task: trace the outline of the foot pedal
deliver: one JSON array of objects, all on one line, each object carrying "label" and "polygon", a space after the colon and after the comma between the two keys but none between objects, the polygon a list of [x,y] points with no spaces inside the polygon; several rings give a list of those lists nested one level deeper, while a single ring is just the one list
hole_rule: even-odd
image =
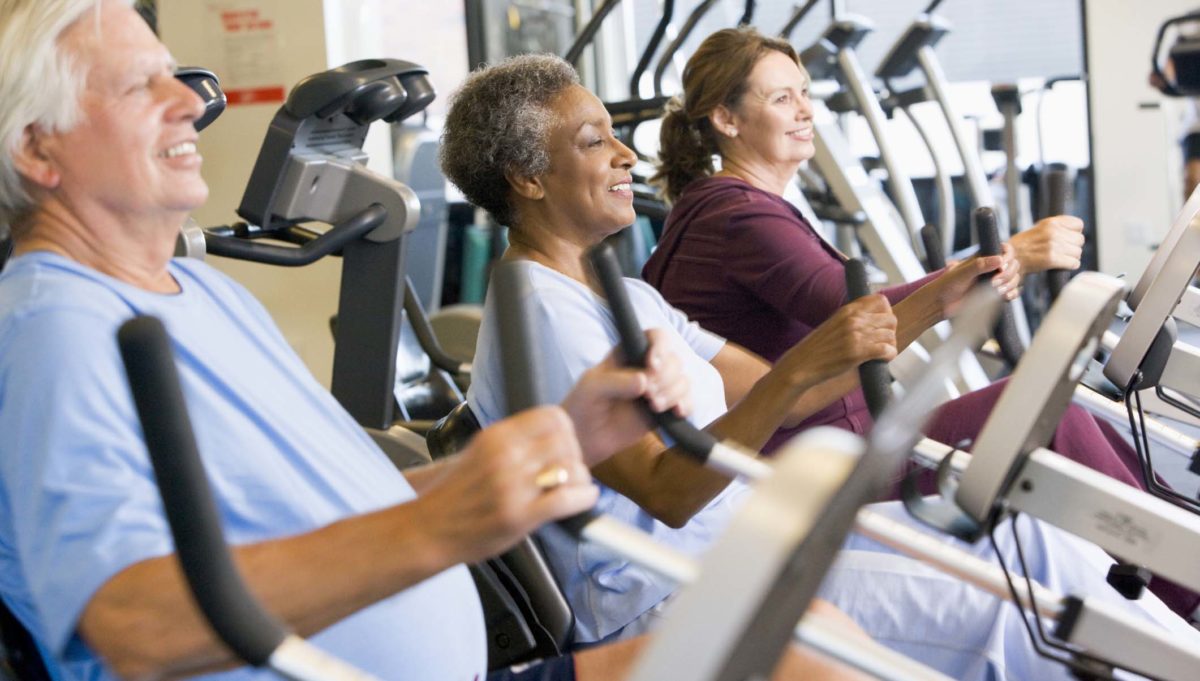
[{"label": "foot pedal", "polygon": [[1110,568],[1106,580],[1112,587],[1128,600],[1136,600],[1140,598],[1153,576],[1151,572],[1144,567],[1130,564],[1117,563]]}]

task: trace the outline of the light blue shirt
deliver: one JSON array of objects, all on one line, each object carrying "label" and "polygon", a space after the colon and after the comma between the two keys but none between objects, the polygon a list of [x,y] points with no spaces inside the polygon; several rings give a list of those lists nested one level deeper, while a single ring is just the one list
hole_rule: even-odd
[{"label": "light blue shirt", "polygon": [[[161,318],[171,336],[189,412],[230,544],[245,544],[306,532],[348,517],[414,499],[414,491],[354,421],[308,372],[261,306],[245,290],[214,269],[196,261],[175,261],[169,269],[183,291],[175,295],[155,294],[127,285],[51,253],[34,253],[13,259],[0,277],[0,539],[0,595],[51,655],[61,679],[115,679],[76,633],[78,617],[99,586],[138,561],[171,553],[173,549],[115,340],[118,325],[137,313]],[[312,641],[383,678],[476,681],[486,672],[485,632],[478,597],[466,569],[459,565],[357,613],[317,634]],[[244,668],[204,678],[238,679],[273,678],[270,674]]]},{"label": "light blue shirt", "polygon": [[[577,616],[576,637],[580,643],[601,640],[621,629],[672,593],[677,585],[663,577],[632,564],[619,555],[589,543],[581,543],[558,531],[547,531],[540,534],[550,564]],[[537,344],[546,402],[557,403],[564,398],[583,372],[602,361],[619,342],[611,314],[604,302],[584,285],[544,266],[529,262],[525,268],[535,295]],[[662,328],[680,358],[691,381],[694,400],[692,422],[703,428],[726,411],[722,378],[709,361],[724,345],[725,340],[704,330],[666,302],[653,288],[641,281],[627,278],[624,283],[643,329]],[[651,534],[657,541],[694,556],[702,554],[726,526],[747,488],[742,482],[733,482],[680,530],[673,529],[656,520],[631,500],[602,485],[597,510]],[[485,426],[503,417],[503,386],[493,297],[488,297],[480,330],[468,398],[472,410]]]}]

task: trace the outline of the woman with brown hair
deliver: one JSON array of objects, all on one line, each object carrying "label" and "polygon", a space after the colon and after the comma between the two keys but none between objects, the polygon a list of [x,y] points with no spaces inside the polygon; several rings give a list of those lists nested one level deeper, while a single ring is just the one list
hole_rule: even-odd
[{"label": "woman with brown hair", "polygon": [[[824,240],[782,194],[801,164],[815,154],[813,117],[808,92],[809,78],[790,44],[746,28],[717,31],[703,42],[684,67],[682,96],[674,99],[662,123],[657,180],[673,203],[660,243],[642,274],[672,304],[709,329],[770,359],[805,337],[845,301],[844,256]],[[1048,219],[1014,238],[1002,257],[973,257],[916,281],[883,289],[896,314],[898,348],[903,349],[943,316],[982,273],[1000,270],[991,282],[1010,299],[1017,295],[1015,270],[1032,271],[1077,266],[1082,238],[1078,219],[1062,216]],[[1060,423],[1050,448],[1130,485],[1141,488],[1135,452],[1114,432],[1103,429],[1092,416],[1073,406]],[[976,437],[1006,383],[1002,381],[944,404],[927,428],[928,436],[949,445]],[[833,425],[863,434],[873,425],[861,388],[855,387],[794,429],[781,429],[766,447],[773,449],[797,431],[817,425]],[[1192,592],[1179,593],[1173,587],[1159,593],[1180,613],[1189,616],[1200,601]],[[714,169],[713,156],[720,156],[720,170]]]}]

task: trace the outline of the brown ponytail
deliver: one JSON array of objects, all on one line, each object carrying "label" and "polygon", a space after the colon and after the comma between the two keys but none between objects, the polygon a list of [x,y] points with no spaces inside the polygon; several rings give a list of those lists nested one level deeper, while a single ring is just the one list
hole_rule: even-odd
[{"label": "brown ponytail", "polygon": [[688,61],[682,75],[683,95],[670,99],[661,127],[657,171],[650,181],[661,187],[668,201],[675,201],[689,182],[713,174],[712,156],[719,153],[718,138],[711,124],[710,115],[719,105],[735,109],[746,90],[748,78],[758,60],[769,50],[785,54],[800,67],[800,61],[795,51],[787,41],[761,34],[751,26],[717,31],[706,38]]},{"label": "brown ponytail", "polygon": [[661,124],[657,171],[650,181],[661,188],[669,202],[677,199],[686,185],[695,180],[713,174],[713,156],[717,149],[711,138],[711,126],[707,118],[690,121],[680,97],[673,97],[668,103]]}]

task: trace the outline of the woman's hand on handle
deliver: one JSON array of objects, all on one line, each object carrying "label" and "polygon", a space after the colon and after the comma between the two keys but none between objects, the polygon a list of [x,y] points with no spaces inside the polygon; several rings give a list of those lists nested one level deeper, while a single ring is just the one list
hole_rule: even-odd
[{"label": "woman's hand on handle", "polygon": [[881,295],[871,295],[856,300],[845,305],[781,358],[776,366],[786,367],[797,380],[807,380],[811,386],[854,369],[867,360],[878,359],[889,361],[895,358],[897,351],[897,320],[887,299]]},{"label": "woman's hand on handle", "polygon": [[655,426],[638,401],[644,398],[654,412],[672,411],[683,418],[690,415],[692,408],[689,382],[678,355],[671,350],[667,334],[660,329],[650,329],[646,334],[649,344],[644,370],[628,367],[618,359],[616,349],[600,364],[584,373],[562,404],[574,423],[586,463],[590,468],[620,450],[632,445]]},{"label": "woman's hand on handle", "polygon": [[1042,219],[1032,227],[1016,234],[1008,241],[1015,251],[1024,273],[1035,273],[1053,269],[1075,270],[1080,267],[1085,238],[1083,232],[1084,224],[1078,217],[1064,215],[1060,215]]},{"label": "woman's hand on handle", "polygon": [[1006,300],[1014,300],[1019,294],[1022,266],[1013,249],[1008,243],[1001,246],[1001,255],[993,256],[975,256],[952,264],[935,282],[939,290],[938,297],[944,316],[950,314],[965,295],[971,290],[981,277],[991,274],[990,283]]}]

